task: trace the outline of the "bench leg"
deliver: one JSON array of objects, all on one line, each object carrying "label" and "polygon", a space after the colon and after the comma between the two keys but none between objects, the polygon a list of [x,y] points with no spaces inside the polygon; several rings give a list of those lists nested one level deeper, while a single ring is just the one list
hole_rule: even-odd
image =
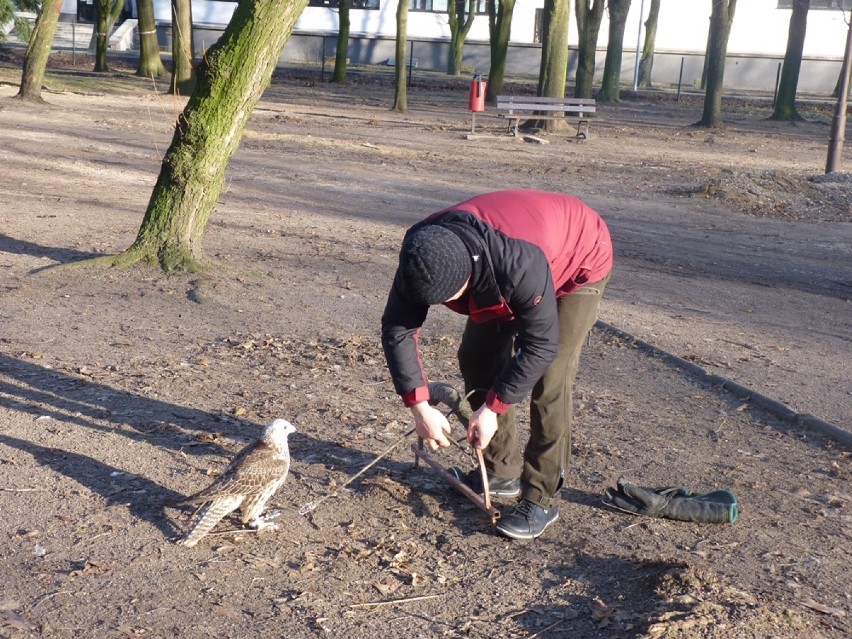
[{"label": "bench leg", "polygon": [[577,126],[577,132],[576,137],[585,140],[589,140],[589,121],[584,119],[579,119]]},{"label": "bench leg", "polygon": [[520,118],[516,118],[510,117],[508,121],[508,134],[515,137],[518,137],[518,132],[519,122]]}]

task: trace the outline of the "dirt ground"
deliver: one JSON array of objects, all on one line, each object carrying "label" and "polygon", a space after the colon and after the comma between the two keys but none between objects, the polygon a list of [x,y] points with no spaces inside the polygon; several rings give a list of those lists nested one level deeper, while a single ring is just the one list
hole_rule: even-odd
[{"label": "dirt ground", "polygon": [[[482,512],[453,492],[429,468],[414,469],[410,417],[392,391],[379,345],[379,321],[404,228],[428,213],[480,192],[518,186],[580,195],[608,219],[616,249],[616,268],[600,310],[602,320],[661,349],[839,428],[852,431],[852,147],[847,143],[840,174],[824,178],[831,106],[809,101],[798,125],[766,121],[770,107],[761,99],[725,99],[725,131],[696,130],[701,100],[654,93],[600,106],[584,143],[565,133],[539,135],[547,144],[513,139],[490,113],[477,118],[477,136],[468,140],[467,82],[418,72],[409,91],[409,114],[391,113],[393,89],[388,72],[358,70],[347,87],[323,83],[316,70],[281,70],[256,110],[204,239],[210,267],[201,274],[168,278],[149,267],[103,270],[54,267],[125,249],[135,237],[182,102],[164,93],[168,85],[132,77],[122,69],[99,77],[54,59],[41,108],[14,100],[21,71],[13,55],[0,60],[0,508],[0,637],[395,637],[838,638],[852,635],[850,449],[691,374],[610,331],[595,330],[584,353],[575,396],[577,420],[558,522],[535,542],[516,542],[497,537]],[[192,550],[175,544],[194,514],[175,502],[206,485],[236,451],[276,416],[294,422],[292,475],[272,503],[282,513],[278,532],[245,532],[230,518]],[[701,525],[633,517],[604,507],[600,495],[622,475],[649,486],[684,485],[699,491],[730,487],[742,502],[742,515],[734,525]],[[459,385],[454,353],[463,319],[441,308],[430,313],[422,345],[430,377]],[[446,465],[471,465],[462,450],[440,454]],[[349,479],[384,452],[386,456],[357,479]],[[531,90],[513,79],[507,90]]]}]

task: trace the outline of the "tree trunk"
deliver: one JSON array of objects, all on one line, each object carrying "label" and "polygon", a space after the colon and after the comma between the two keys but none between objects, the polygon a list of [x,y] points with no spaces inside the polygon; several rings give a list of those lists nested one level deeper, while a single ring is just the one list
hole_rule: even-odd
[{"label": "tree trunk", "polygon": [[95,0],[94,4],[96,19],[89,48],[95,51],[95,63],[94,72],[109,72],[109,68],[107,56],[109,37],[124,7],[124,0]]},{"label": "tree trunk", "polygon": [[407,100],[406,51],[407,37],[407,22],[409,7],[409,1],[403,0],[398,3],[396,15],[397,31],[395,55],[395,97],[392,110],[397,112],[404,113],[408,111]]},{"label": "tree trunk", "polygon": [[156,27],[153,0],[137,0],[137,5],[139,20],[140,57],[136,75],[147,77],[167,77],[167,72],[161,60]]},{"label": "tree trunk", "polygon": [[24,57],[21,83],[17,97],[23,100],[41,102],[41,93],[48,60],[52,47],[57,23],[63,4],[63,0],[45,0],[37,19]]},{"label": "tree trunk", "polygon": [[[347,58],[350,29],[350,16],[351,0],[340,0],[339,5],[339,28],[336,47],[335,65],[332,82],[343,84],[347,82]],[[326,54],[323,50],[323,56]]]},{"label": "tree trunk", "polygon": [[728,39],[735,12],[736,0],[713,0],[710,24],[710,34],[708,40],[707,85],[704,102],[703,118],[695,125],[710,128],[723,128],[724,124],[721,116],[721,101],[725,62]]},{"label": "tree trunk", "polygon": [[199,68],[197,86],[178,120],[172,143],[166,154],[143,221],[135,242],[126,252],[109,261],[123,267],[141,259],[159,263],[166,272],[196,271],[202,258],[202,237],[210,215],[223,189],[227,164],[239,145],[246,125],[257,102],[268,85],[284,46],[308,0],[256,0],[238,3],[234,14],[219,41],[210,48]]},{"label": "tree trunk", "polygon": [[[567,42],[570,0],[545,0],[542,17],[542,50],[537,95],[543,97],[564,97],[567,72],[568,53]],[[543,130],[554,132],[569,128],[564,120],[529,120],[524,126],[532,125]]]},{"label": "tree trunk", "polygon": [[655,46],[655,40],[660,8],[661,0],[651,0],[648,18],[645,23],[645,37],[640,60],[638,72],[638,86],[649,88],[652,86],[651,80]]},{"label": "tree trunk", "polygon": [[465,7],[464,0],[448,0],[448,21],[450,29],[450,44],[447,65],[447,75],[460,76],[463,63],[463,51],[464,43],[475,18],[476,0],[468,0],[466,15],[458,9]]},{"label": "tree trunk", "polygon": [[579,40],[578,45],[578,62],[575,81],[575,98],[592,98],[595,67],[595,60],[598,37],[604,9],[604,0],[591,0],[592,4],[589,4],[590,0],[576,0],[575,11],[576,15]]},{"label": "tree trunk", "polygon": [[805,39],[808,13],[810,6],[810,0],[794,0],[789,26],[787,45],[773,114],[770,119],[790,121],[803,119],[799,114],[796,108],[795,101]]},{"label": "tree trunk", "polygon": [[95,0],[95,23],[94,27],[95,53],[95,59],[94,72],[109,72],[107,56],[107,50],[109,31],[109,19],[113,4],[112,0]]},{"label": "tree trunk", "polygon": [[703,62],[702,74],[700,82],[700,90],[705,91],[707,86],[707,78],[709,63],[711,56],[711,49],[713,36],[712,19],[711,15],[708,31],[708,36],[705,48],[704,63]]},{"label": "tree trunk", "polygon": [[[838,75],[838,79],[834,90],[831,97],[837,98],[841,97],[842,88],[844,81],[844,71],[843,64],[841,64],[841,69]],[[852,95],[852,68],[850,68],[850,72],[846,81],[847,88],[849,86],[850,95]]]},{"label": "tree trunk", "polygon": [[606,102],[620,102],[620,81],[623,52],[623,44],[626,21],[630,6],[632,0],[609,0],[609,12],[610,18],[608,43],[601,89],[598,93],[597,99]]},{"label": "tree trunk", "polygon": [[172,50],[173,66],[170,93],[176,95],[190,95],[194,90],[196,79],[194,60],[194,38],[192,24],[191,0],[172,0]]},{"label": "tree trunk", "polygon": [[496,103],[496,96],[503,92],[503,88],[508,48],[510,37],[512,17],[516,0],[489,0],[490,42],[490,68],[486,93],[486,101],[492,104]]}]

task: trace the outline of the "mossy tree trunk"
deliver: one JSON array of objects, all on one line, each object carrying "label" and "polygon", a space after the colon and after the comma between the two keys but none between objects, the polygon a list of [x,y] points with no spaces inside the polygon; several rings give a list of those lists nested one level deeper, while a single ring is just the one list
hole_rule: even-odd
[{"label": "mossy tree trunk", "polygon": [[163,160],[160,173],[135,243],[122,254],[108,261],[122,267],[143,259],[157,263],[168,273],[197,270],[202,262],[202,237],[213,209],[223,189],[227,164],[239,145],[246,125],[257,102],[269,84],[280,55],[297,19],[306,5],[306,0],[256,0],[252,2],[240,2],[223,35],[209,50],[198,70],[197,86],[178,120],[172,143]]},{"label": "mossy tree trunk", "polygon": [[804,46],[807,24],[807,19],[810,6],[810,0],[794,0],[789,26],[787,44],[773,113],[769,119],[788,121],[803,119],[797,111],[795,102]]},{"label": "mossy tree trunk", "polygon": [[575,98],[592,98],[597,44],[605,4],[604,0],[576,0],[575,9],[579,41],[578,46],[578,63],[575,78]]},{"label": "mossy tree trunk", "polygon": [[[570,11],[570,0],[545,0],[542,15],[542,50],[537,95],[543,97],[564,97],[567,74],[568,53],[567,42],[568,26]],[[564,120],[532,120],[527,123],[544,130],[553,132],[569,128]]]},{"label": "mossy tree trunk", "polygon": [[98,72],[105,72],[109,71],[107,55],[109,37],[124,7],[124,0],[95,0],[94,6],[95,10],[95,23],[89,48],[95,51],[95,65],[93,71]]},{"label": "mossy tree trunk", "polygon": [[[347,79],[347,58],[350,29],[350,12],[352,0],[340,0],[338,9],[339,19],[339,27],[336,48],[335,65],[332,78],[332,82],[344,84]],[[323,56],[325,55],[325,51],[323,51]]]},{"label": "mossy tree trunk", "polygon": [[476,0],[467,0],[466,10],[464,0],[448,0],[448,22],[450,29],[450,35],[449,52],[447,64],[447,75],[460,76],[463,64],[463,55],[464,43],[476,16]]},{"label": "mossy tree trunk", "polygon": [[153,0],[137,0],[140,47],[140,56],[136,74],[145,77],[166,77],[168,74],[162,62],[156,28]]},{"label": "mossy tree trunk", "polygon": [[489,0],[490,62],[490,68],[486,93],[486,101],[492,104],[496,103],[496,98],[503,90],[508,49],[511,33],[511,23],[516,0]]},{"label": "mossy tree trunk", "polygon": [[638,71],[638,86],[645,87],[652,87],[651,79],[655,47],[655,40],[659,16],[661,0],[651,0],[648,17],[645,23],[645,36]]},{"label": "mossy tree trunk", "polygon": [[43,84],[48,60],[52,47],[57,23],[63,4],[63,0],[46,0],[37,18],[24,58],[21,83],[17,97],[23,100],[42,102],[41,91]]},{"label": "mossy tree trunk", "polygon": [[598,100],[608,102],[620,102],[620,81],[623,52],[623,44],[626,21],[630,6],[632,0],[609,0],[609,35],[601,88],[597,96]]},{"label": "mossy tree trunk", "polygon": [[407,23],[409,8],[409,2],[406,0],[401,0],[398,4],[396,15],[396,23],[397,29],[395,55],[395,97],[392,110],[397,112],[404,113],[408,111],[407,98],[406,49],[407,39]]},{"label": "mossy tree trunk", "polygon": [[707,84],[704,101],[703,117],[695,126],[711,128],[724,128],[721,112],[721,99],[723,87],[724,71],[728,40],[733,20],[736,6],[736,0],[713,0],[708,41],[707,72]]},{"label": "mossy tree trunk", "polygon": [[107,56],[107,43],[109,18],[113,4],[112,0],[96,0],[95,5],[94,41],[95,47],[95,63],[93,71],[98,72],[105,72],[109,71]]},{"label": "mossy tree trunk", "polygon": [[173,64],[170,93],[174,95],[190,95],[194,90],[196,78],[194,59],[194,38],[192,26],[192,19],[191,0],[172,0],[172,54]]}]

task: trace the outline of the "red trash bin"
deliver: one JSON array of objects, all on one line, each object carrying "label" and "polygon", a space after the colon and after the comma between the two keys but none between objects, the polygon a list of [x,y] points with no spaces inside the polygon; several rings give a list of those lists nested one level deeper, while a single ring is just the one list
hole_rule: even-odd
[{"label": "red trash bin", "polygon": [[485,111],[485,97],[487,86],[487,81],[483,81],[481,75],[475,75],[470,87],[469,106],[469,110],[473,112],[481,112]]}]

